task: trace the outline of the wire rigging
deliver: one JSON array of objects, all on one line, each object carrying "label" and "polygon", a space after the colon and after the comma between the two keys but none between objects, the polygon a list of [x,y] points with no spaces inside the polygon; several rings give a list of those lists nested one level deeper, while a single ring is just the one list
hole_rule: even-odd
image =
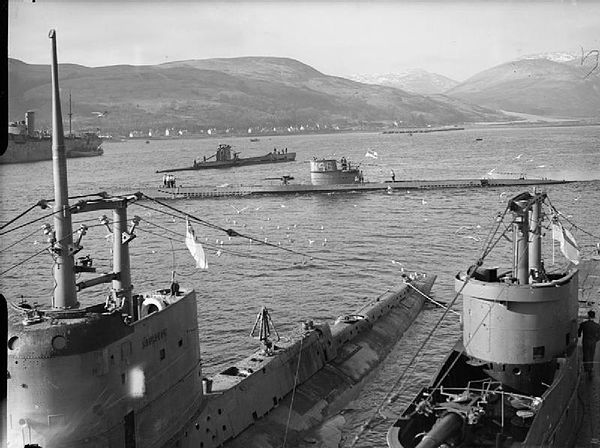
[{"label": "wire rigging", "polygon": [[37,252],[32,255],[1,272],[0,271],[0,276],[2,276],[19,266],[23,265],[23,264],[37,256],[49,250],[53,246],[49,245]]},{"label": "wire rigging", "polygon": [[[351,446],[355,445],[364,431],[370,427],[377,414],[380,414],[381,410],[387,405],[393,403],[400,395],[402,388],[396,392],[392,392],[399,386],[410,369],[416,369],[415,360],[422,355],[423,350],[446,317],[456,302],[463,290],[475,273],[476,269],[470,269],[467,274],[460,289],[456,293],[453,299],[445,308],[443,313],[409,361],[398,378],[389,390],[384,399],[372,414],[365,424],[362,425],[360,431],[355,437]],[[482,266],[485,257],[490,253],[491,247],[495,246],[505,232],[497,238],[493,245],[491,240],[496,233],[502,221],[499,218],[496,228],[492,234],[489,242],[482,252],[482,256],[477,261],[475,265]],[[510,208],[507,206],[502,215],[503,218]]]},{"label": "wire rigging", "polygon": [[18,215],[12,219],[0,226],[0,230],[3,229],[23,216],[28,213],[36,207],[39,206],[43,209],[47,208],[48,206],[47,201],[43,200],[41,200],[31,206],[23,212]]},{"label": "wire rigging", "polygon": [[[32,224],[41,220],[46,219],[58,213],[62,213],[62,210],[58,210],[53,212],[33,220],[23,224],[0,233],[0,237],[1,236],[5,235],[14,231]],[[14,221],[13,219],[11,222]]]},{"label": "wire rigging", "polygon": [[[335,264],[342,266],[350,266],[346,263],[338,260],[315,256],[271,243],[262,240],[245,234],[240,233],[232,229],[226,229],[220,226],[208,222],[188,213],[183,211],[143,194],[142,196],[154,202],[178,213],[193,221],[213,229],[219,230],[226,233],[229,237],[239,237],[246,238],[256,243],[305,257],[309,257],[310,259],[322,261]],[[170,216],[178,217],[180,216],[170,214]],[[144,205],[135,203],[138,205],[145,207]],[[162,211],[154,209],[155,211],[162,212]]]},{"label": "wire rigging", "polygon": [[569,219],[569,218],[565,216],[561,213],[556,208],[551,202],[549,198],[547,198],[550,207],[555,214],[559,216],[567,222],[574,228],[589,236],[596,239],[600,239],[600,236],[596,235],[593,234],[580,227]]},{"label": "wire rigging", "polygon": [[33,230],[33,231],[16,241],[4,248],[0,250],[0,254],[1,253],[9,249],[22,242],[26,239],[29,238],[40,231],[41,230],[37,228]]}]

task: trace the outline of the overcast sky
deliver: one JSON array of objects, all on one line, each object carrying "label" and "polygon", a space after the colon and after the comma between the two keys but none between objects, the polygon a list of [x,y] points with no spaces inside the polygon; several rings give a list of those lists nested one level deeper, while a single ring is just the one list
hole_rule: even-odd
[{"label": "overcast sky", "polygon": [[50,27],[57,30],[60,62],[96,66],[123,64],[140,65],[179,60],[245,56],[276,56],[296,59],[330,75],[392,73],[411,68],[421,68],[462,81],[482,70],[527,55],[546,52],[568,52],[579,54],[582,46],[585,51],[600,48],[600,2],[551,1],[541,2],[368,1],[302,2],[280,1],[261,2],[225,1],[210,2],[66,0],[9,0],[8,57],[30,63],[49,64],[50,44],[47,34]]}]

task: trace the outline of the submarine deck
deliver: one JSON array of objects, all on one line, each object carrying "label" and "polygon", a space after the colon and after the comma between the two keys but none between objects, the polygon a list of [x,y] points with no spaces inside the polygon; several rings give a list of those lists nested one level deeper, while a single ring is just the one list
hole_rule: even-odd
[{"label": "submarine deck", "polygon": [[[587,448],[600,448],[600,342],[596,347],[592,379],[588,378],[582,372],[578,393],[583,409],[583,418],[578,433],[576,447]],[[579,272],[580,315],[586,315],[589,309],[596,310],[596,316],[600,315],[600,256],[595,259],[582,261],[578,266]],[[581,351],[581,342],[579,347]]]}]

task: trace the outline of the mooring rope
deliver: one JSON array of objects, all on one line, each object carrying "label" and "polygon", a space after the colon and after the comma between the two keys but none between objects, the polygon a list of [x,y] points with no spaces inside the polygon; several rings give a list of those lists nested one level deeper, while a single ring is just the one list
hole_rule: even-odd
[{"label": "mooring rope", "polygon": [[[413,290],[421,295],[427,300],[431,302],[437,306],[443,309],[448,309],[446,306],[427,295],[414,286],[410,283],[406,283],[407,285],[413,289]],[[449,309],[449,311],[456,315],[460,316],[461,314],[455,310]]]},{"label": "mooring rope", "polygon": [[294,380],[294,385],[292,391],[290,406],[287,419],[282,448],[285,448],[287,439],[289,426],[291,418],[292,411],[298,379],[301,359],[302,349],[304,337],[300,338],[300,346],[297,365]]}]

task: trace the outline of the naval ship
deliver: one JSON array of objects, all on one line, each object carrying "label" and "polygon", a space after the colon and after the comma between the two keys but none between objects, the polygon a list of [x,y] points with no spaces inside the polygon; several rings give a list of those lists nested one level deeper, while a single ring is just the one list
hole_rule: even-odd
[{"label": "naval ship", "polygon": [[[462,338],[454,347],[429,387],[423,388],[389,430],[387,436],[388,447],[394,448],[477,447],[568,447],[574,444],[582,411],[578,407],[577,389],[580,381],[577,345],[578,299],[578,270],[570,267],[554,273],[546,272],[541,254],[541,233],[547,222],[542,206],[548,202],[546,194],[525,192],[510,199],[504,215],[498,217],[494,229],[508,229],[494,236],[494,244],[505,237],[513,243],[512,267],[506,270],[493,266],[485,267],[481,261],[455,276],[455,289],[463,300]],[[555,216],[552,226],[564,238],[563,243],[568,247],[570,236],[557,222]]]},{"label": "naval ship", "polygon": [[[35,129],[35,111],[27,111],[24,120],[17,122],[11,122],[8,126],[8,137],[6,149],[0,156],[0,164],[22,163],[52,160],[52,141],[51,137]],[[69,133],[64,141],[67,158],[103,156],[102,140],[96,133],[87,132],[80,134]]]},{"label": "naval ship", "polygon": [[217,149],[216,153],[208,157],[204,156],[202,160],[194,160],[192,166],[176,168],[169,168],[155,171],[158,173],[168,173],[172,172],[196,170],[207,169],[216,169],[238,167],[260,164],[282,163],[295,161],[296,156],[295,152],[288,152],[287,149],[281,150],[274,149],[273,151],[261,156],[248,157],[244,158],[239,156],[239,152],[233,152],[231,145],[225,144],[220,144]]},{"label": "naval ship", "polygon": [[[134,243],[140,218],[134,216],[129,224],[127,207],[141,198],[143,194],[77,196],[77,203],[69,204],[66,157],[59,95],[56,33],[51,29],[52,63],[54,201],[39,201],[43,209],[53,202],[54,226],[44,227],[53,261],[54,285],[51,304],[41,305],[22,295],[19,300],[8,296],[7,365],[7,395],[6,420],[3,424],[3,446],[55,448],[84,447],[203,448],[223,446],[263,447],[298,446],[303,433],[353,397],[419,313],[436,277],[423,274],[405,275],[397,288],[387,291],[351,314],[341,316],[333,324],[304,321],[298,335],[284,340],[273,335],[270,313],[263,308],[255,321],[261,348],[233,365],[227,366],[211,379],[203,375],[200,353],[196,292],[173,281],[165,290],[134,291],[130,267],[129,247]],[[74,258],[82,248],[85,227],[73,236],[73,215],[112,210],[112,221],[103,216],[102,221],[112,234],[113,271],[89,278],[96,271],[91,257]],[[99,292],[96,303],[82,307],[77,296],[82,290],[109,284],[110,292]]]},{"label": "naval ship", "polygon": [[291,182],[294,178],[288,175],[264,180],[276,180],[281,182],[261,185],[241,185],[225,184],[218,186],[185,186],[162,187],[147,190],[149,195],[158,199],[195,199],[236,196],[243,197],[255,195],[278,195],[352,193],[384,191],[388,193],[421,190],[464,189],[565,184],[572,181],[543,178],[527,178],[523,175],[509,178],[476,178],[429,180],[419,180],[395,179],[395,174],[391,181],[377,182],[366,182],[359,164],[353,163],[344,157],[340,159],[320,158],[315,157],[310,162],[310,183],[304,183],[296,184]]}]

